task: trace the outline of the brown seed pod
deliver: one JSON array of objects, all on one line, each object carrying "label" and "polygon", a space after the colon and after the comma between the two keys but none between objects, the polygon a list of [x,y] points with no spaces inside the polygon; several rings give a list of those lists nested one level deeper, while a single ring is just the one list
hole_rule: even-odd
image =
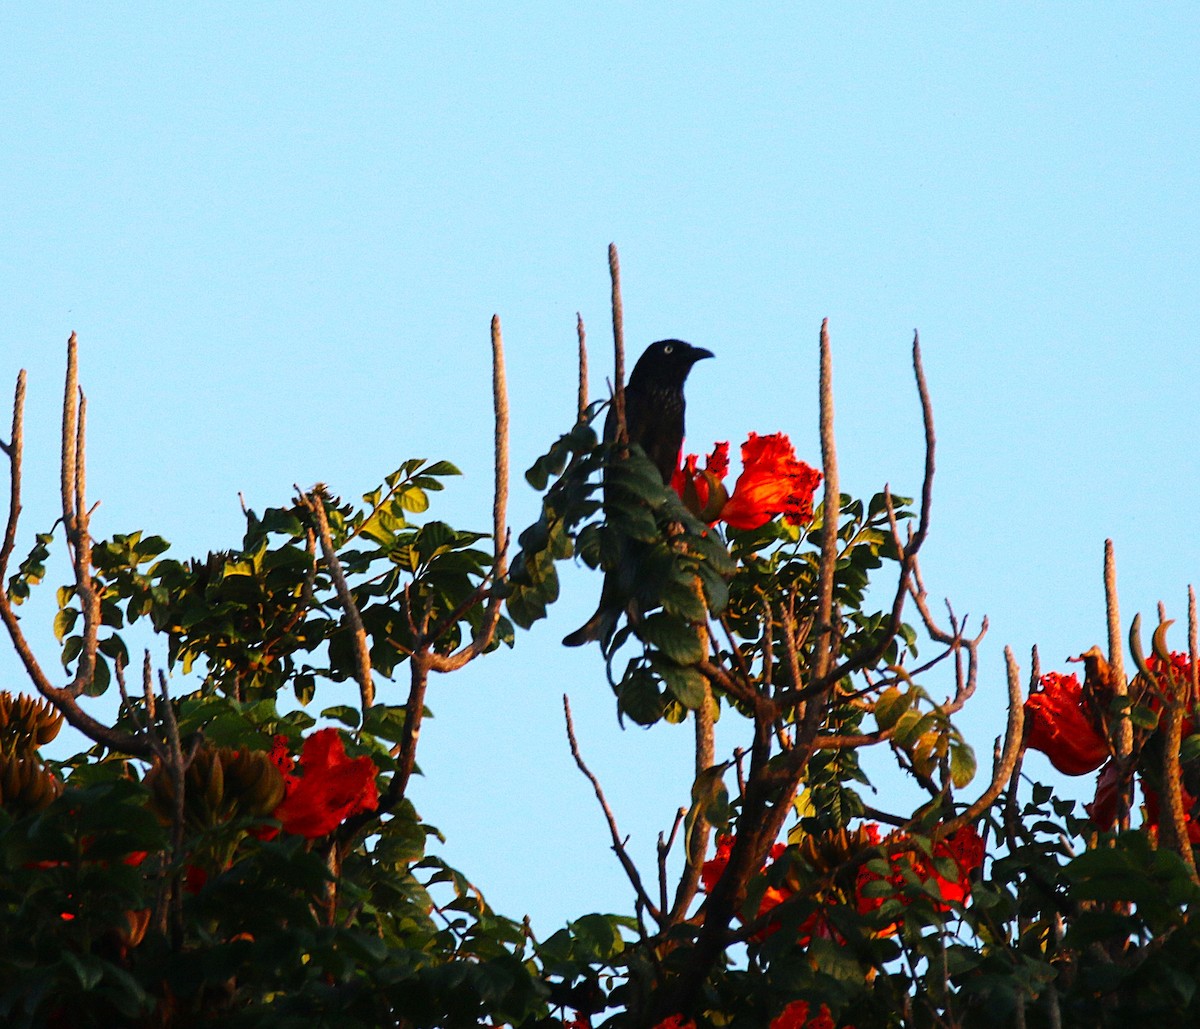
[{"label": "brown seed pod", "polygon": [[0,691],[0,753],[31,756],[38,747],[50,742],[57,736],[63,723],[63,715],[46,700],[23,694],[13,694],[7,691]]},{"label": "brown seed pod", "polygon": [[[265,818],[270,816],[284,796],[283,776],[265,752],[205,747],[197,750],[186,772],[184,783],[185,798],[184,802],[185,824],[196,829],[208,828],[238,818]],[[157,760],[145,780],[151,792],[151,807],[162,821],[169,822],[175,807],[174,788],[171,777]]]},{"label": "brown seed pod", "polygon": [[0,752],[0,807],[16,815],[26,814],[42,810],[62,793],[63,783],[34,756],[23,756]]}]

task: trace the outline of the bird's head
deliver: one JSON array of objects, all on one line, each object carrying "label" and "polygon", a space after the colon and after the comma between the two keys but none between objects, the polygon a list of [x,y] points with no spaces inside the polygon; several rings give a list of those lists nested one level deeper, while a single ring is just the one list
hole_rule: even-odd
[{"label": "bird's head", "polygon": [[697,361],[715,356],[709,350],[693,346],[681,340],[668,339],[654,342],[646,349],[637,362],[629,379],[629,386],[639,389],[681,388],[691,368]]}]

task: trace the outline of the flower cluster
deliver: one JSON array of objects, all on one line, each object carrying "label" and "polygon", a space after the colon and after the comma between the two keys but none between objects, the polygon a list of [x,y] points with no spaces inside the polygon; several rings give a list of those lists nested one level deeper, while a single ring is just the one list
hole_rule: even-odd
[{"label": "flower cluster", "polygon": [[1095,718],[1076,674],[1066,676],[1051,671],[1040,678],[1038,688],[1024,704],[1027,728],[1026,742],[1027,746],[1045,753],[1055,768],[1064,774],[1073,776],[1087,774],[1099,768],[1110,756],[1109,744]]},{"label": "flower cluster", "polygon": [[[769,1024],[769,1029],[836,1029],[837,1025],[827,1005],[821,1004],[817,1013],[810,1018],[810,1004],[804,1000],[796,1000],[789,1003]],[[652,1029],[696,1029],[694,1021],[679,1014],[673,1014],[657,1023]],[[842,1029],[855,1029],[850,1025],[846,1025]]]},{"label": "flower cluster", "polygon": [[[1099,769],[1094,800],[1084,807],[1096,828],[1106,832],[1115,825],[1121,776],[1099,717],[1111,698],[1110,672],[1096,647],[1075,659],[1089,666],[1082,686],[1075,674],[1067,676],[1052,672],[1044,675],[1025,704],[1027,726],[1026,745],[1045,753],[1058,771],[1068,775],[1082,775]],[[1161,712],[1164,696],[1174,696],[1177,684],[1191,684],[1192,666],[1187,654],[1172,651],[1166,658],[1151,654],[1130,690],[1136,702],[1152,712]],[[1160,809],[1157,766],[1135,771],[1144,795],[1143,826],[1152,833],[1158,830]],[[1195,810],[1199,799],[1181,786],[1189,840],[1194,845],[1200,845],[1200,818]],[[1183,737],[1193,733],[1192,718],[1183,718]]]},{"label": "flower cluster", "polygon": [[[817,1014],[809,1018],[810,1004],[804,1000],[797,1000],[789,1003],[769,1024],[769,1029],[835,1029],[836,1024],[827,1005],[821,1004]],[[847,1025],[842,1029],[854,1029],[854,1026]]]},{"label": "flower cluster", "polygon": [[[884,901],[883,896],[865,896],[867,883],[885,879],[906,904],[902,891],[906,884],[906,871],[917,876],[922,883],[935,882],[942,899],[933,905],[940,911],[948,911],[952,904],[966,904],[971,892],[971,876],[982,864],[985,854],[984,842],[973,825],[967,825],[934,843],[931,858],[919,852],[890,854],[889,859],[891,870],[887,876],[881,876],[864,865],[859,867],[856,884],[856,902],[859,913],[864,914],[881,907]],[[949,858],[955,867],[954,876],[947,878],[936,869],[935,860]],[[878,842],[885,844],[902,842],[907,836],[897,830]],[[871,824],[872,835],[877,837],[878,829]],[[893,925],[886,932],[895,931]]]},{"label": "flower cluster", "polygon": [[342,738],[337,729],[327,728],[314,733],[305,740],[299,760],[300,775],[294,773],[295,762],[288,751],[286,737],[276,737],[270,757],[284,777],[284,798],[274,812],[274,817],[281,822],[284,831],[311,839],[326,835],[353,814],[376,810],[378,803],[376,780],[377,768],[367,755],[352,759],[346,755]]},{"label": "flower cluster", "polygon": [[[718,836],[715,856],[704,863],[701,870],[701,880],[704,890],[711,893],[727,867],[735,840],[733,836],[728,834],[722,834]],[[770,887],[765,890],[756,917],[761,917],[793,895],[792,891],[784,887]],[[769,853],[768,862],[773,863],[781,857],[786,850],[786,844],[775,843]],[[769,925],[761,935],[769,935],[778,929],[778,925]],[[764,865],[764,873],[768,866]]]},{"label": "flower cluster", "polygon": [[[859,867],[854,887],[853,902],[860,915],[866,915],[882,906],[885,897],[864,889],[868,883],[885,879],[904,903],[908,903],[903,894],[909,876],[914,875],[923,883],[935,882],[942,898],[934,904],[940,910],[945,911],[955,904],[965,904],[971,895],[971,875],[982,865],[985,854],[984,842],[973,825],[967,825],[933,844],[932,857],[903,851],[888,855],[891,872],[884,877],[863,865]],[[710,893],[727,868],[734,841],[732,836],[724,834],[718,838],[715,856],[702,866],[701,878],[704,889]],[[856,844],[867,846],[901,844],[908,838],[898,831],[881,836],[878,825],[866,822],[855,834]],[[835,935],[826,918],[820,911],[814,913],[800,926],[798,940],[799,946],[806,946],[813,935],[829,938]],[[764,892],[755,917],[760,918],[794,895],[793,889],[785,885],[769,886]],[[772,848],[764,872],[785,854],[786,846],[777,842]],[[949,857],[956,870],[951,878],[938,871],[935,861]],[[755,938],[762,939],[780,929],[778,922],[770,922]],[[849,899],[832,890],[825,900],[832,905],[845,902]],[[881,934],[890,934],[896,927],[890,926]]]},{"label": "flower cluster", "polygon": [[734,529],[749,530],[759,528],[781,513],[791,524],[802,524],[811,520],[813,513],[813,496],[822,479],[822,474],[796,458],[792,443],[783,432],[761,437],[752,432],[741,448],[743,469],[730,493],[722,483],[729,470],[729,442],[717,443],[700,471],[698,455],[687,455],[672,478],[672,486],[684,501],[698,516],[711,523],[722,521]]}]

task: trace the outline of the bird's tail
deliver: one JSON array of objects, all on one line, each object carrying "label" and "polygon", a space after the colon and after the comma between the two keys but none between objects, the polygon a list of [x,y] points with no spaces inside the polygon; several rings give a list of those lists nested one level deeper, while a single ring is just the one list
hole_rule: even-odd
[{"label": "bird's tail", "polygon": [[576,630],[563,638],[563,646],[575,647],[599,640],[606,651],[616,629],[620,609],[602,603],[588,621]]}]

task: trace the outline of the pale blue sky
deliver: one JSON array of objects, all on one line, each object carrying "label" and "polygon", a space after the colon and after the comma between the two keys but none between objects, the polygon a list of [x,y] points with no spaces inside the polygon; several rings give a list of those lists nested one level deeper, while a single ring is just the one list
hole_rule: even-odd
[{"label": "pale blue sky", "polygon": [[[963,721],[983,760],[1002,725],[1002,646],[1040,644],[1048,668],[1103,638],[1100,556],[1105,536],[1116,539],[1126,620],[1164,598],[1178,616],[1200,557],[1195,524],[1200,122],[1200,14],[1193,4],[598,4],[336,5],[293,3],[105,6],[48,3],[0,10],[0,379],[29,368],[27,532],[53,520],[55,439],[64,339],[78,331],[91,413],[91,482],[100,533],[143,527],[166,535],[184,554],[227,545],[241,535],[237,491],[259,509],[318,479],[355,497],[410,455],[453,459],[466,473],[433,511],[467,528],[490,525],[488,319],[503,317],[513,401],[513,466],[520,472],[572,419],[575,311],[589,323],[596,393],[608,368],[607,243],[621,246],[630,349],[673,335],[715,351],[689,383],[689,437],[695,447],[782,428],[815,463],[815,341],[822,316],[831,318],[844,487],[860,494],[919,485],[919,419],[907,358],[913,327],[921,331],[942,449],[925,575],[931,592],[992,621],[979,700]],[[561,730],[560,693],[572,694],[584,749],[603,779],[636,855],[646,861],[688,787],[687,729],[618,732],[597,651],[563,651],[557,640],[589,612],[599,583],[578,573],[550,622],[519,636],[517,649],[434,685],[415,802],[450,837],[446,851],[501,909],[549,931],[571,913],[631,907],[587,784],[573,769]],[[517,477],[511,515],[518,528],[534,515],[537,500]],[[6,686],[20,680],[8,654],[0,659]],[[1061,781],[1038,756],[1031,771]]]}]

